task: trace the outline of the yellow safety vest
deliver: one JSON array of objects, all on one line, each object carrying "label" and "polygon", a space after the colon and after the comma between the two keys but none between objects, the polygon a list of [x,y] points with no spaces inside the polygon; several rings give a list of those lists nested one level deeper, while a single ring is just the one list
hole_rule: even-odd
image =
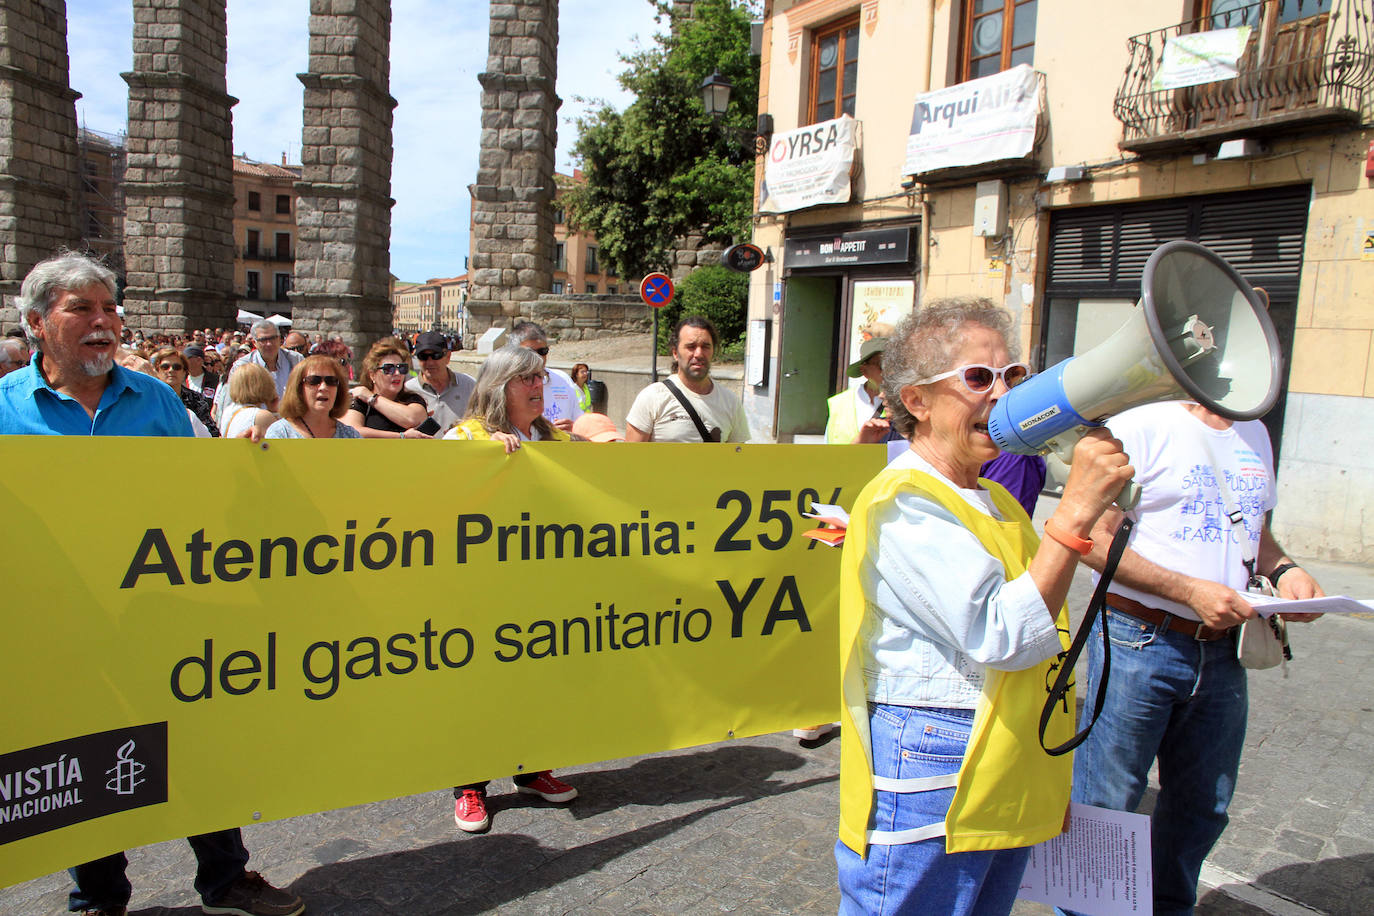
[{"label": "yellow safety vest", "polygon": [[[843,699],[842,718],[840,840],[863,857],[870,843],[897,844],[944,835],[947,852],[1006,849],[1037,844],[1060,834],[1069,801],[1072,755],[1051,757],[1039,746],[1038,727],[1054,659],[1017,672],[987,669],[966,752],[957,776],[914,780],[877,779],[878,787],[891,791],[924,791],[955,786],[955,795],[943,823],[891,834],[869,830],[874,786],[861,632],[868,606],[861,587],[860,568],[875,510],[902,492],[915,492],[940,504],[974,534],[991,554],[1002,562],[1008,581],[1024,573],[1040,542],[1024,510],[1001,485],[981,479],[1004,521],[988,517],[965,502],[949,485],[922,471],[883,471],[868,484],[855,501],[841,561],[840,636]],[[1046,731],[1046,744],[1053,747],[1074,735],[1074,699],[1071,691],[1066,706],[1057,706]],[[1057,616],[1061,645],[1069,646],[1067,606]]]},{"label": "yellow safety vest", "polygon": [[848,388],[827,399],[829,413],[825,434],[827,444],[852,444],[860,429],[858,388]]},{"label": "yellow safety vest", "polygon": [[[493,438],[485,429],[479,419],[471,418],[458,423],[455,427],[459,435],[468,440],[488,441]],[[567,432],[554,428],[552,438],[545,441],[571,441],[571,436]]]},{"label": "yellow safety vest", "polygon": [[825,435],[827,444],[851,444],[858,432],[859,425],[857,417],[857,399],[853,389],[847,389],[827,399],[829,414]]}]

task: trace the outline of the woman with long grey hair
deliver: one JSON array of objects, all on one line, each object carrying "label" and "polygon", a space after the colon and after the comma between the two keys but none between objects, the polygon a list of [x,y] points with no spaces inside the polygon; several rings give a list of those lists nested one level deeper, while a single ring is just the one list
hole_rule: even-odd
[{"label": "woman with long grey hair", "polygon": [[[502,442],[508,455],[527,441],[568,441],[572,436],[557,429],[543,416],[543,389],[547,378],[542,357],[533,350],[518,346],[507,346],[490,355],[478,373],[475,389],[469,401],[466,418],[447,433],[444,438],[462,441],[494,440]],[[454,787],[456,825],[465,832],[478,833],[489,829],[490,819],[486,803],[487,781]],[[517,792],[537,796],[550,803],[567,803],[578,797],[577,790],[547,770],[516,774],[513,780]]]},{"label": "woman with long grey hair", "polygon": [[544,385],[548,378],[542,358],[534,350],[517,346],[507,346],[492,353],[479,371],[474,391],[469,401],[465,419],[450,430],[443,438],[466,440],[493,440],[502,442],[509,454],[526,441],[568,441],[572,436],[554,427],[544,416]]}]

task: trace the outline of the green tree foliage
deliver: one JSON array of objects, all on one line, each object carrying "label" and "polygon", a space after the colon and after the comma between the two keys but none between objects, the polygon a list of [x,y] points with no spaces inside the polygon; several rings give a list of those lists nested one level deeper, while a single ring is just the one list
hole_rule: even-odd
[{"label": "green tree foliage", "polygon": [[672,328],[684,315],[701,315],[709,319],[716,325],[723,350],[738,342],[745,335],[749,276],[719,265],[708,265],[697,268],[678,284],[672,301],[661,310],[658,345],[661,353],[669,353],[668,345]]},{"label": "green tree foliage", "polygon": [[[692,233],[723,243],[749,235],[754,167],[751,134],[757,114],[758,61],[750,55],[749,13],[732,0],[697,0],[693,18],[679,21],[673,33],[656,35],[654,48],[621,58],[628,66],[618,81],[637,98],[622,114],[606,105],[578,122],[580,137],[574,149],[586,182],[565,191],[571,227],[595,233],[603,256],[618,276],[629,278],[668,268],[672,241]],[[716,69],[733,84],[728,113],[718,125],[704,111],[698,87]],[[667,7],[659,5],[660,17],[670,15]]]}]

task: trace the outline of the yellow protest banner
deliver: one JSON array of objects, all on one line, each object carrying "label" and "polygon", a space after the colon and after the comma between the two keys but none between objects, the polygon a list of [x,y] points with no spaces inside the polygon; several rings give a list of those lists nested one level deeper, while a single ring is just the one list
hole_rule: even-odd
[{"label": "yellow protest banner", "polygon": [[801,537],[814,523],[800,515],[813,502],[848,504],[884,461],[881,447],[534,444],[507,458],[496,443],[285,441],[261,449],[245,441],[4,437],[0,439],[7,517],[0,543],[8,567],[0,751],[0,882],[6,885],[130,846],[490,778],[677,748],[833,719],[838,713],[836,602],[839,552]]}]

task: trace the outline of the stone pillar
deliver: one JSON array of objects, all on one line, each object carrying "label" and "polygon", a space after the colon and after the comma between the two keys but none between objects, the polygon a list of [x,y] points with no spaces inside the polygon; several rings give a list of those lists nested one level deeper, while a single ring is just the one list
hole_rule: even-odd
[{"label": "stone pillar", "polygon": [[7,330],[15,326],[19,317],[12,304],[25,275],[36,263],[66,246],[75,247],[80,241],[75,101],[80,95],[69,88],[69,62],[66,37],[66,8],[64,0],[8,0],[0,5],[0,324]]},{"label": "stone pillar", "polygon": [[477,181],[470,189],[472,196],[471,286],[469,302],[472,337],[529,309],[540,294],[551,289],[554,242],[552,208],[558,100],[555,92],[558,0],[491,0],[488,64],[478,78],[482,86],[482,126]]},{"label": "stone pillar", "polygon": [[237,100],[226,94],[226,0],[134,0],[133,70],[122,75],[129,87],[124,243],[128,285],[125,292],[126,321],[136,328],[172,333],[205,326],[231,326],[235,315],[231,109]]},{"label": "stone pillar", "polygon": [[308,72],[298,76],[305,87],[302,150],[302,179],[298,184],[296,281],[292,297],[294,330],[342,337],[360,359],[369,345],[392,331],[389,256],[392,200],[390,196],[393,110],[397,102],[389,95],[390,3],[386,0],[311,0]]}]

